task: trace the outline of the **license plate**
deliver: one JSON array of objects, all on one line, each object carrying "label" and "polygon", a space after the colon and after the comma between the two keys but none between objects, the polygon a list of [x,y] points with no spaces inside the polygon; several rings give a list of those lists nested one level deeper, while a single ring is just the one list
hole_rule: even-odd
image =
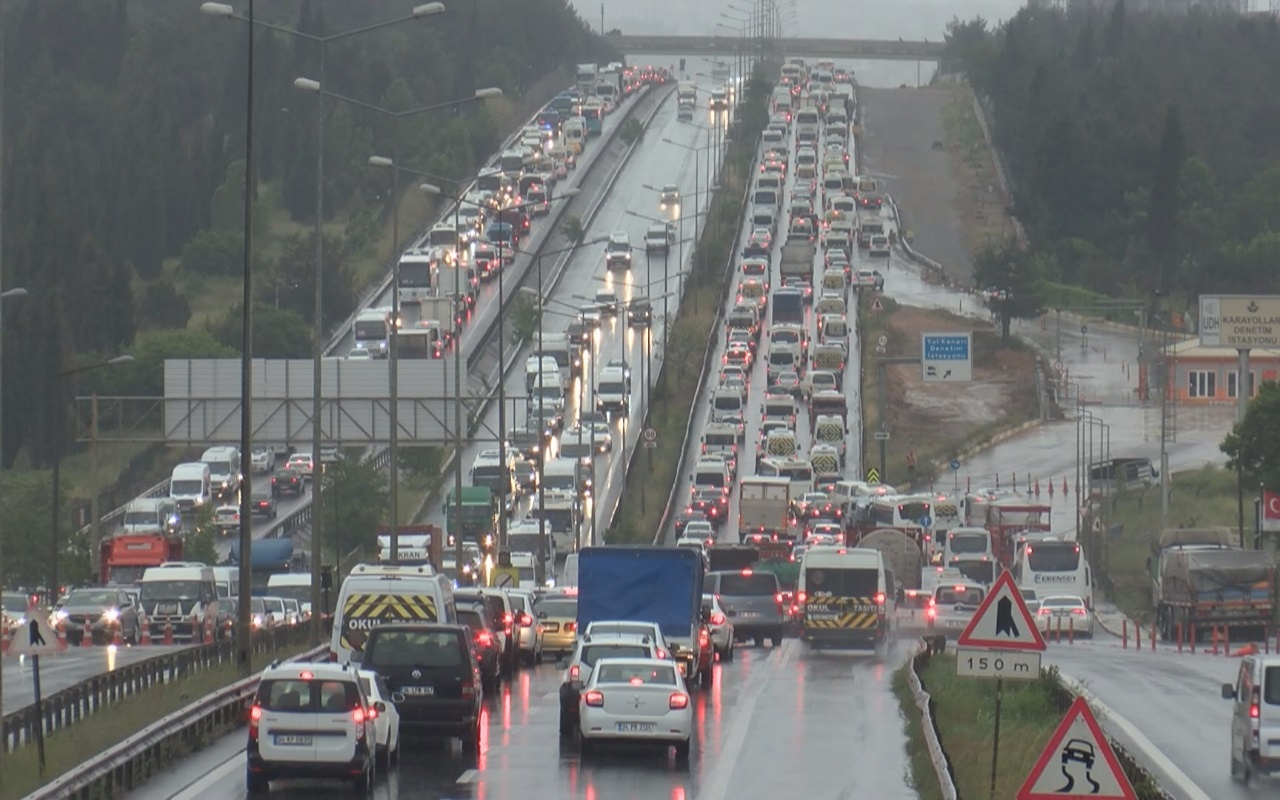
[{"label": "license plate", "polygon": [[948,619],[946,622],[946,626],[952,628],[962,628],[967,626],[969,620],[955,619]]},{"label": "license plate", "polygon": [[407,686],[400,689],[401,693],[406,695],[427,696],[434,695],[434,687],[428,686]]},{"label": "license plate", "polygon": [[156,608],[156,614],[172,614],[179,613],[179,608],[177,604],[158,604]]},{"label": "license plate", "polygon": [[310,735],[288,734],[278,734],[274,736],[274,744],[278,746],[311,746],[314,738]]},{"label": "license plate", "polygon": [[630,733],[640,733],[653,732],[656,728],[656,723],[642,722],[621,722],[617,723],[617,732]]},{"label": "license plate", "polygon": [[738,612],[737,616],[743,618],[755,618],[761,616],[760,612],[748,611]]}]

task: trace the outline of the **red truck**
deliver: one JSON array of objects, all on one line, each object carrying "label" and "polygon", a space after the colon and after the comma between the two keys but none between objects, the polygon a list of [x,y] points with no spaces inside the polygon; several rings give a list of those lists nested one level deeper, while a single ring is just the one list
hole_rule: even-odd
[{"label": "red truck", "polygon": [[182,561],[183,543],[179,536],[156,534],[120,534],[101,541],[101,580],[103,584],[135,584],[139,582],[146,569],[159,566],[168,561]]}]

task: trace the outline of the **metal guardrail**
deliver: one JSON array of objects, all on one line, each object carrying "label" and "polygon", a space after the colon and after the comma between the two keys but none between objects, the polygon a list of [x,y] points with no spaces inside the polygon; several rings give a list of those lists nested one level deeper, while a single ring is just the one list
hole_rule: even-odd
[{"label": "metal guardrail", "polygon": [[[46,734],[69,726],[97,712],[126,697],[141,693],[156,685],[165,683],[224,664],[233,663],[236,655],[233,641],[221,641],[165,654],[94,676],[42,698],[42,714],[37,715],[34,703],[5,715],[0,725],[0,744],[7,753],[34,741],[36,730],[42,726]],[[304,644],[309,640],[309,626],[300,625],[278,628],[253,636],[254,653],[269,652],[288,646]]]},{"label": "metal guardrail", "polygon": [[[53,780],[27,796],[26,800],[88,800],[115,796],[139,786],[160,770],[167,768],[174,754],[197,748],[208,741],[243,725],[260,677],[256,675],[237,682],[213,694],[200,699],[150,725],[117,745],[91,757],[73,770]],[[305,652],[290,660],[309,661],[325,656],[329,647],[325,645]]]},{"label": "metal guardrail", "polygon": [[958,793],[954,783],[954,777],[950,763],[942,747],[934,713],[934,705],[932,699],[920,680],[919,671],[927,664],[934,651],[924,639],[919,639],[917,652],[912,656],[910,669],[907,670],[909,685],[917,707],[921,715],[921,726],[930,760],[937,778],[942,800],[958,800]]},{"label": "metal guardrail", "polygon": [[[698,399],[711,374],[715,348],[710,346],[705,351],[694,398],[685,426],[680,457],[672,484],[652,542],[655,546],[660,545],[670,524],[682,483],[678,477],[686,473],[689,449],[686,445],[690,433],[693,429],[696,416],[701,408]],[[731,291],[736,274],[733,268],[736,257],[736,246],[748,205],[753,184],[754,168],[760,154],[760,140],[758,136],[754,156],[748,167],[739,212],[739,224],[724,272],[723,292]],[[716,322],[724,315],[723,301],[717,311]],[[714,194],[707,207],[709,211],[714,200]],[[722,162],[718,169],[725,168]]]}]

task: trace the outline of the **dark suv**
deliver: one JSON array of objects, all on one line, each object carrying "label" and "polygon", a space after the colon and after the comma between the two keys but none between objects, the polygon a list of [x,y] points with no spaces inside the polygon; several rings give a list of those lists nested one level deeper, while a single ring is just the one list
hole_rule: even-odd
[{"label": "dark suv", "polygon": [[369,631],[361,667],[381,674],[390,689],[399,714],[402,732],[460,738],[464,752],[476,752],[479,746],[483,690],[479,661],[473,644],[472,631],[464,625],[416,624],[383,624]]},{"label": "dark suv", "polygon": [[756,572],[749,568],[735,571],[717,571],[706,574],[703,590],[704,594],[718,594],[726,614],[734,627],[735,640],[754,639],[756,646],[762,646],[766,637],[776,647],[781,645],[787,625],[786,609],[777,576],[768,572]]},{"label": "dark suv", "polygon": [[487,694],[496,694],[501,684],[500,645],[496,633],[488,622],[488,615],[483,605],[468,608],[464,605],[457,608],[457,618],[459,623],[469,627],[473,635],[473,642],[481,672],[482,687]]}]

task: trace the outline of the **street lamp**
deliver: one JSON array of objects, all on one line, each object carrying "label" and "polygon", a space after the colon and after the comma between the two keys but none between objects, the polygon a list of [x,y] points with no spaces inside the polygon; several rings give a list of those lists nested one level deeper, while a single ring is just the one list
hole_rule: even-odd
[{"label": "street lamp", "polygon": [[[505,355],[505,326],[504,322],[506,303],[504,277],[506,271],[505,256],[507,249],[512,249],[514,253],[522,252],[515,248],[508,248],[504,239],[497,241],[498,259],[498,313],[499,321],[497,326],[499,362],[499,459],[504,468],[507,462],[506,389],[501,373]],[[419,187],[424,192],[449,199],[458,204],[466,204],[487,210],[486,205],[460,197],[446,194],[438,185],[423,182]],[[505,508],[499,518],[498,546],[500,555],[507,547],[508,518]],[[569,189],[551,198],[548,203],[571,199],[579,194],[577,189]],[[521,203],[505,207],[502,211],[523,211],[534,204]],[[511,225],[514,234],[517,230],[514,221]]]},{"label": "street lamp", "polygon": [[[64,411],[61,390],[62,380],[75,375],[124,363],[131,363],[134,359],[133,355],[122,355],[103,361],[64,370],[59,372],[54,407],[54,417],[55,425],[53,447],[53,461],[51,503],[51,529],[50,533],[51,555],[49,591],[51,595],[51,605],[58,600],[58,578],[60,506],[60,479],[61,443]],[[0,296],[25,296],[25,290],[12,290],[21,293],[11,295],[7,292]]]},{"label": "street lamp", "polygon": [[[391,507],[390,530],[391,564],[398,564],[398,470],[397,457],[398,435],[398,384],[397,333],[400,322],[399,301],[399,257],[398,221],[399,167],[394,152],[392,158],[372,157],[369,162],[374,165],[393,166],[393,181],[391,199],[393,229],[392,252],[392,296],[393,310],[389,341],[389,380],[392,394],[390,408],[390,499]],[[394,120],[427,112],[452,108],[502,95],[501,89],[491,88],[479,89],[471,97],[400,111],[394,111],[326,90],[318,80],[300,77],[293,82],[296,88],[332,98],[389,117]],[[319,457],[318,446],[313,457]]]},{"label": "street lamp", "polygon": [[[313,459],[319,459],[322,446],[321,379],[324,328],[322,318],[323,296],[323,249],[324,129],[323,102],[318,102],[316,113],[316,206],[314,228],[315,244],[313,334],[313,382],[312,415]],[[443,3],[435,2],[414,6],[409,15],[326,36],[312,34],[236,14],[231,5],[207,1],[200,6],[201,13],[211,16],[233,19],[315,43],[318,48],[320,82],[325,78],[326,47],[328,43],[402,23],[440,14],[446,10]],[[320,610],[320,567],[321,515],[313,514],[311,555],[312,567],[311,601],[313,609]],[[312,639],[318,642],[321,638],[321,613],[312,613]],[[322,481],[312,480],[312,500],[318,510],[321,501]]]}]

